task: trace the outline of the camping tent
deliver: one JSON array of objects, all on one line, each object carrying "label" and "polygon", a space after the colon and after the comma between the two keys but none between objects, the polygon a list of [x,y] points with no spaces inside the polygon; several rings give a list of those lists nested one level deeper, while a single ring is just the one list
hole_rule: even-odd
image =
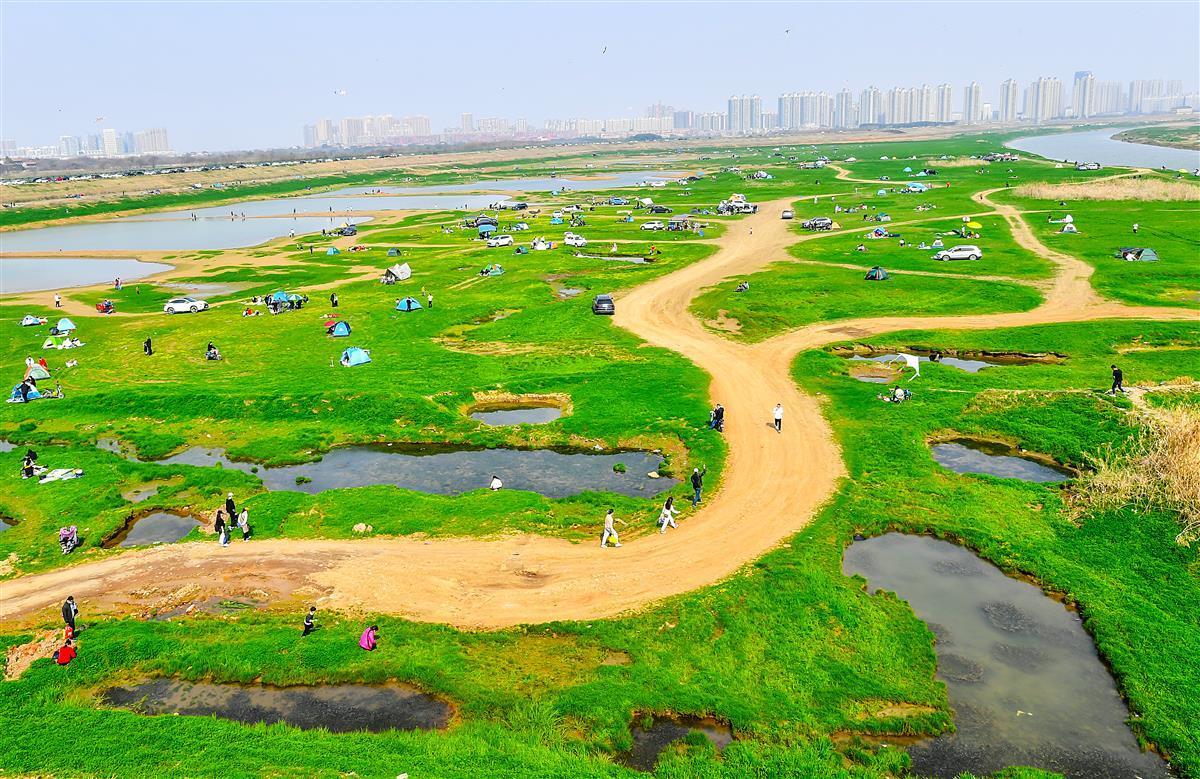
[{"label": "camping tent", "polygon": [[406,312],[417,310],[421,310],[423,307],[416,299],[411,296],[398,300],[394,310]]},{"label": "camping tent", "polygon": [[50,374],[48,370],[39,364],[36,363],[27,367],[25,373],[25,378],[27,379],[31,378],[35,380],[41,380],[50,378]]},{"label": "camping tent", "polygon": [[336,337],[342,337],[349,336],[351,332],[351,328],[347,321],[339,321],[330,327],[328,331],[331,336]]},{"label": "camping tent", "polygon": [[358,347],[350,347],[343,351],[340,362],[344,367],[351,367],[371,362],[369,352]]},{"label": "camping tent", "polygon": [[908,166],[906,166],[903,170],[903,172],[907,173],[911,173],[912,172],[912,168]]},{"label": "camping tent", "polygon": [[57,332],[63,333],[73,331],[77,329],[75,324],[68,318],[61,318],[56,326]]},{"label": "camping tent", "polygon": [[393,283],[396,281],[406,280],[411,277],[412,273],[411,267],[406,263],[391,266],[385,272],[383,278],[384,283]]},{"label": "camping tent", "polygon": [[289,296],[286,292],[281,290],[274,293],[267,298],[268,302],[275,303],[284,303],[288,302]]},{"label": "camping tent", "polygon": [[1072,223],[1065,223],[1062,228],[1058,232],[1061,234],[1074,234],[1078,232],[1076,226]]},{"label": "camping tent", "polygon": [[45,323],[46,320],[32,315],[26,315],[20,322],[21,326],[37,326]]},{"label": "camping tent", "polygon": [[481,271],[481,275],[486,276],[495,276],[502,275],[504,272],[503,268],[497,264],[490,264]]},{"label": "camping tent", "polygon": [[336,247],[331,246],[326,250],[326,255],[336,255],[340,253],[340,250]]},{"label": "camping tent", "polygon": [[497,230],[497,226],[493,224],[482,224],[477,227],[477,232],[479,236],[485,236]]},{"label": "camping tent", "polygon": [[867,273],[864,278],[873,281],[888,280],[889,276],[885,269],[879,266],[873,266]]},{"label": "camping tent", "polygon": [[1154,249],[1150,248],[1127,247],[1123,247],[1118,251],[1117,256],[1129,261],[1147,262],[1150,261],[1158,261],[1159,257]]},{"label": "camping tent", "polygon": [[400,252],[397,248],[394,247],[387,250],[387,256],[399,256]]},{"label": "camping tent", "polygon": [[876,195],[879,196],[885,196],[887,195],[887,191],[885,189],[881,189],[877,191]]},{"label": "camping tent", "polygon": [[[8,402],[21,402],[22,398],[21,389],[22,384],[20,383],[14,386]],[[42,397],[39,391],[35,388],[29,388],[27,396],[27,399],[31,401]]]}]

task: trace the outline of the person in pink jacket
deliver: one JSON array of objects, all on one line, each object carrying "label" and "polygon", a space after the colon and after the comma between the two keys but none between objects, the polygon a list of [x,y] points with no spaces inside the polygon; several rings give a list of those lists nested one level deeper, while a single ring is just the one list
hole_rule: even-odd
[{"label": "person in pink jacket", "polygon": [[367,651],[373,651],[377,645],[377,636],[378,630],[377,626],[372,625],[363,632],[360,638],[359,644],[361,648]]}]

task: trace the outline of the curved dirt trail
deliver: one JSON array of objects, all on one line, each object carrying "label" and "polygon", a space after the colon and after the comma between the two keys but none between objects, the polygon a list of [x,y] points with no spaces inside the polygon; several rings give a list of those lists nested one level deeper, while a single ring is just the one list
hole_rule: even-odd
[{"label": "curved dirt trail", "polygon": [[[222,548],[211,542],[169,545],[0,583],[0,619],[12,619],[58,603],[67,594],[74,594],[87,611],[142,611],[175,590],[187,590],[189,600],[199,594],[261,591],[268,597],[322,598],[323,607],[359,609],[470,628],[497,628],[519,624],[606,617],[721,580],[800,530],[834,490],[844,468],[840,454],[815,399],[798,391],[788,373],[798,351],[841,340],[909,328],[985,328],[1115,317],[1197,318],[1197,313],[1178,309],[1133,308],[1101,300],[1089,287],[1090,265],[1042,247],[1013,208],[992,203],[985,191],[975,199],[1010,222],[1019,243],[1054,262],[1059,270],[1042,307],[1023,313],[949,317],[887,317],[818,324],[751,345],[734,342],[708,330],[686,311],[691,300],[704,287],[787,258],[786,248],[798,240],[778,214],[791,200],[764,204],[759,214],[731,225],[713,256],[637,288],[618,299],[616,322],[651,343],[683,354],[712,375],[712,399],[727,406],[729,457],[722,488],[666,535],[651,534],[621,548],[599,549],[598,540],[578,544],[530,535],[483,539],[268,540]],[[775,433],[769,414],[777,401],[785,405],[784,432]]]}]

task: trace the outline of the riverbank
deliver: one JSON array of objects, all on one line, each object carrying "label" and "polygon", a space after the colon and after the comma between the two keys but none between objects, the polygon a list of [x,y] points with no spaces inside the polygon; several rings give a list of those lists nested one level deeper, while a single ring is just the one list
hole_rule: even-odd
[{"label": "riverbank", "polygon": [[1131,143],[1193,151],[1200,151],[1200,124],[1191,124],[1183,126],[1167,126],[1133,129],[1120,132],[1113,136],[1114,140]]}]

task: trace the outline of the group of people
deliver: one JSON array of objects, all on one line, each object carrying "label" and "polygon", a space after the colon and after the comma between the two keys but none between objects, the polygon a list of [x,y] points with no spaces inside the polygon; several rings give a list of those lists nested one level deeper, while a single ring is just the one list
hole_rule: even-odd
[{"label": "group of people", "polygon": [[232,526],[236,525],[241,532],[243,541],[248,541],[251,536],[251,531],[248,518],[248,509],[244,506],[238,511],[232,491],[227,496],[224,507],[216,511],[214,522],[214,530],[221,545],[225,547],[229,547]]}]

